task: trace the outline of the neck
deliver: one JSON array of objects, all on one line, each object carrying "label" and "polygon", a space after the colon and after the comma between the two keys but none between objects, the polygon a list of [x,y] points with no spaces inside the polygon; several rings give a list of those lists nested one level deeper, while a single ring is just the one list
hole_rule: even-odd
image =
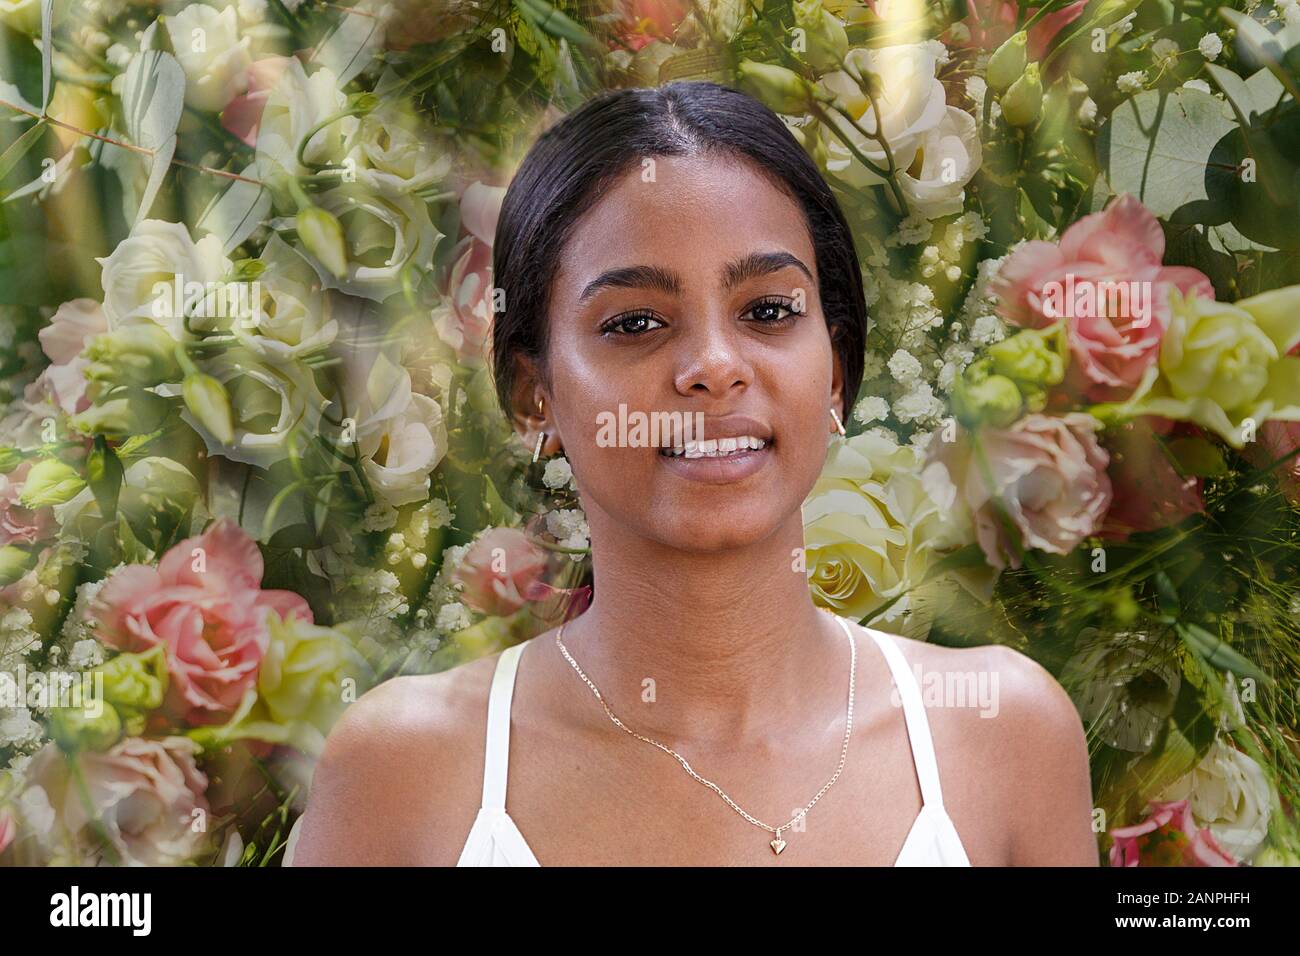
[{"label": "neck", "polygon": [[[792,722],[842,728],[848,683],[849,651],[843,629],[814,604],[795,552],[804,546],[800,513],[764,540],[748,546],[707,553],[685,552],[605,526],[599,514],[587,513],[592,533],[594,600],[587,610],[564,627],[562,642],[619,718],[634,729],[665,742],[778,742]],[[607,541],[618,541],[616,550],[600,546]],[[573,668],[557,654],[564,669]]]}]

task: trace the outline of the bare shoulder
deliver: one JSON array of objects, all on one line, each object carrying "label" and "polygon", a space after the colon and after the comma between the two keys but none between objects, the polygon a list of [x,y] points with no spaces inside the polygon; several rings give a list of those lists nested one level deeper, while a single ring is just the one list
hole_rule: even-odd
[{"label": "bare shoulder", "polygon": [[436,674],[399,676],[377,685],[348,707],[332,729],[316,767],[294,855],[294,865],[390,865],[455,864],[480,803],[488,689],[498,655],[491,655]]},{"label": "bare shoulder", "polygon": [[1006,862],[1018,865],[1098,865],[1097,840],[1092,829],[1093,800],[1087,742],[1081,718],[1070,696],[1048,670],[1024,653],[1001,644],[954,648],[892,635],[920,686],[943,781],[945,799],[960,831],[958,795],[984,819],[996,819],[1002,835]]}]

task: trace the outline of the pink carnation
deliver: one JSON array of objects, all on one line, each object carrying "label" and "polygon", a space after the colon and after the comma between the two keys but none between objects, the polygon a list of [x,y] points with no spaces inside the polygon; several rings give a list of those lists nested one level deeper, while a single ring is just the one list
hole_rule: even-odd
[{"label": "pink carnation", "polygon": [[515,613],[526,604],[546,566],[546,554],[529,541],[521,530],[510,528],[493,528],[473,543],[452,576],[453,582],[463,587],[462,600],[468,606],[488,615],[504,616]]},{"label": "pink carnation", "polygon": [[[992,288],[999,300],[999,313],[1017,325],[1038,329],[1057,322],[1064,313],[1072,356],[1069,381],[1075,389],[1091,401],[1114,401],[1129,397],[1157,356],[1169,320],[1168,287],[1213,298],[1214,290],[1208,278],[1194,268],[1162,266],[1165,238],[1158,221],[1136,198],[1125,193],[1102,212],[1083,217],[1064,231],[1059,244],[1038,240],[1023,243],[1002,265]],[[1095,301],[1075,303],[1072,291],[1088,292]]]},{"label": "pink carnation", "polygon": [[1109,856],[1110,865],[1115,867],[1160,866],[1240,866],[1239,862],[1220,846],[1210,830],[1196,827],[1187,799],[1169,802],[1152,802],[1150,815],[1138,824],[1111,830],[1112,844]]},{"label": "pink carnation", "polygon": [[137,652],[165,644],[170,676],[167,710],[191,725],[221,723],[233,714],[246,690],[253,685],[269,639],[266,614],[296,615],[312,623],[312,613],[304,598],[290,591],[260,589],[264,561],[254,540],[230,519],[220,519],[199,536],[182,541],[165,554],[157,567],[130,564],[114,573],[96,598],[100,639],[120,651]]},{"label": "pink carnation", "polygon": [[33,784],[43,787],[62,824],[82,843],[92,843],[98,848],[91,858],[95,863],[114,862],[103,850],[100,833],[106,834],[120,864],[154,866],[178,865],[189,861],[207,845],[207,826],[195,827],[196,819],[205,821],[210,809],[204,794],[209,780],[195,764],[199,746],[187,737],[173,736],[162,739],[124,738],[106,752],[83,751],[76,756],[85,785],[84,795],[78,781],[72,777],[68,759],[54,743],[48,744],[33,758],[28,775]]},{"label": "pink carnation", "polygon": [[[991,53],[1015,32],[1019,10],[1018,5],[1010,0],[970,0],[968,16],[962,22],[969,28],[970,40],[962,42],[949,39],[949,46],[969,46]],[[1086,5],[1086,0],[1076,1],[1042,17],[1028,32],[1028,52],[1031,60],[1041,61],[1052,40],[1067,26],[1078,18]],[[1023,12],[1026,18],[1037,12],[1037,7],[1026,7]]]},{"label": "pink carnation", "polygon": [[[1108,473],[1112,483],[1113,500],[1101,532],[1103,538],[1122,539],[1132,534],[1175,526],[1193,514],[1205,512],[1205,504],[1202,493],[1203,479],[1179,474],[1158,436],[1168,433],[1175,425],[1170,420],[1151,416],[1142,416],[1115,429],[1106,437],[1111,459]],[[1192,435],[1199,430],[1190,427]]]},{"label": "pink carnation", "polygon": [[33,466],[33,461],[25,461],[8,474],[0,474],[0,547],[12,544],[31,545],[51,535],[56,529],[52,508],[47,506],[31,509],[22,506],[18,501],[27,474]]}]

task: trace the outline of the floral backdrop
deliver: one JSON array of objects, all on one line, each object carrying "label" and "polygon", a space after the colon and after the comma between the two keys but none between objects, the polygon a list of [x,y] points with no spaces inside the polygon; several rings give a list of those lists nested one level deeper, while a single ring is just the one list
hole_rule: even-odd
[{"label": "floral backdrop", "polygon": [[1300,675],[1300,338],[1300,3],[1286,2],[922,0],[386,0],[208,0],[0,0],[0,863],[280,865],[330,724],[365,690],[397,674],[438,671],[527,638],[582,610],[590,593],[588,526],[564,458],[534,463],[499,411],[484,354],[494,312],[490,250],[505,185],[536,135],[600,90],[704,78],[742,87],[778,111],[832,185],[855,231],[872,319],[863,387],[805,508],[808,581],[815,601],[877,628],[949,645],[1006,642],[1049,668],[1075,699],[1090,745],[1099,853],[1111,865],[1297,865],[1300,848],[1293,812],[1300,785],[1296,692]]}]

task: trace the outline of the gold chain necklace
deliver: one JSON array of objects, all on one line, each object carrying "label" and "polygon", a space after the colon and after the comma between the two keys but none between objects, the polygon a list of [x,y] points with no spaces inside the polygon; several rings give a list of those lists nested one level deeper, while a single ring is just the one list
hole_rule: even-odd
[{"label": "gold chain necklace", "polygon": [[769,844],[775,854],[780,854],[787,844],[780,835],[805,816],[808,812],[838,779],[844,767],[851,735],[855,688],[856,658],[856,644],[851,628],[844,628],[849,640],[851,660],[845,736],[838,765],[833,775],[809,803],[797,812],[787,823],[775,828],[755,818],[740,807],[720,788],[694,771],[685,758],[669,747],[626,726],[612,711],[597,687],[584,673],[562,642],[563,624],[556,635],[556,643],[564,656],[600,702],[613,723],[634,737],[651,744],[674,757],[693,778],[719,795],[730,807],[751,824],[774,834]]}]

